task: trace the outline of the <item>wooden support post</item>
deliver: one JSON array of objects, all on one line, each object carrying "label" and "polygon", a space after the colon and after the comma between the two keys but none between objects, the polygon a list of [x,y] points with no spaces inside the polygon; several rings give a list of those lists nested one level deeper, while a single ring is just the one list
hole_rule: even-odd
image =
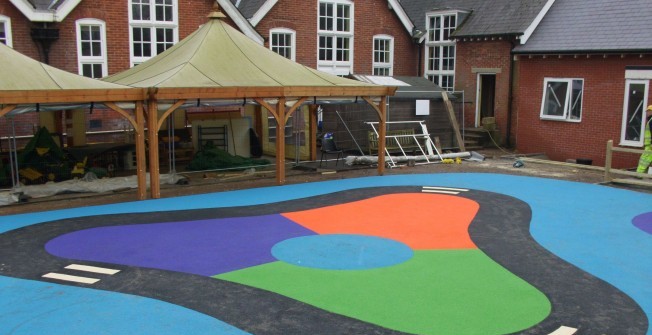
[{"label": "wooden support post", "polygon": [[387,96],[382,96],[380,100],[379,107],[379,119],[378,154],[378,174],[382,176],[385,171],[385,158],[386,136],[386,125],[387,103]]},{"label": "wooden support post", "polygon": [[277,105],[277,112],[278,120],[277,118],[276,139],[276,180],[278,185],[285,185],[285,131],[286,115],[285,98],[280,98]]},{"label": "wooden support post", "polygon": [[460,151],[466,151],[464,141],[461,135],[460,130],[458,123],[452,104],[447,95],[446,91],[442,91],[441,94],[447,110],[448,112],[450,121],[455,133],[456,139],[459,145]]},{"label": "wooden support post", "polygon": [[137,174],[137,180],[138,186],[137,195],[139,200],[143,200],[146,199],[147,184],[146,183],[146,161],[145,154],[146,156],[145,131],[145,124],[143,106],[143,102],[139,100],[136,104],[135,113],[136,129],[135,140],[136,152]]},{"label": "wooden support post", "polygon": [[317,131],[318,133],[317,124],[317,105],[309,105],[309,144],[310,160],[314,162],[317,158]]},{"label": "wooden support post", "polygon": [[160,173],[159,169],[158,134],[157,128],[158,124],[158,105],[154,94],[150,94],[148,102],[148,128],[149,150],[150,184],[150,189],[151,197],[155,199],[160,198]]},{"label": "wooden support post", "polygon": [[613,148],[613,140],[609,140],[607,141],[606,154],[605,164],[604,175],[604,182],[611,182],[613,178],[611,176],[611,171]]}]

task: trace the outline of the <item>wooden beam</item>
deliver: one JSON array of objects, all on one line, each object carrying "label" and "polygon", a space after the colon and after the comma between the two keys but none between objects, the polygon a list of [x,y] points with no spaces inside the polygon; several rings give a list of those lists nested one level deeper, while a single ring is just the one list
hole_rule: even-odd
[{"label": "wooden beam", "polygon": [[376,105],[370,97],[363,97],[365,96],[361,97],[375,110],[380,120],[381,117],[382,119],[382,113],[378,106]]},{"label": "wooden beam", "polygon": [[285,116],[285,121],[284,121],[286,124],[289,118],[308,98],[309,97],[302,97],[288,110]]},{"label": "wooden beam", "polygon": [[146,199],[147,186],[146,181],[146,164],[145,123],[143,107],[143,102],[139,100],[136,104],[135,114],[136,123],[135,127],[136,131],[135,138],[137,170],[137,185],[138,183],[137,195],[138,199],[142,200]]},{"label": "wooden beam", "polygon": [[[267,103],[264,99],[260,98],[254,98],[254,102],[255,101],[259,104],[265,108],[273,114],[275,118],[278,117],[278,114],[276,114],[276,108]],[[278,123],[278,120],[277,121]]]},{"label": "wooden beam", "polygon": [[4,116],[13,110],[18,106],[14,104],[12,105],[7,105],[0,110],[0,117],[2,117]]},{"label": "wooden beam", "polygon": [[43,104],[50,103],[79,103],[102,102],[110,101],[111,102],[140,101],[146,99],[145,89],[139,88],[126,88],[124,89],[72,89],[32,90],[0,91],[0,104],[20,104],[39,103]]},{"label": "wooden beam", "polygon": [[285,177],[285,128],[286,120],[285,113],[286,115],[285,106],[285,98],[280,98],[277,105],[277,112],[278,118],[276,132],[276,164],[277,168],[276,179],[278,185],[284,185],[286,180]]},{"label": "wooden beam", "polygon": [[386,135],[386,110],[387,96],[382,96],[380,101],[379,108],[379,130],[378,153],[378,174],[382,176],[385,171],[385,157]]},{"label": "wooden beam", "polygon": [[130,122],[133,127],[137,129],[137,121],[127,112],[118,106],[113,102],[104,102],[104,105],[112,110],[117,112],[127,119]]},{"label": "wooden beam", "polygon": [[372,96],[394,95],[397,87],[391,87],[371,85],[369,86],[306,86],[272,87],[265,86],[261,87],[217,87],[195,88],[159,88],[157,95],[157,100],[202,99],[216,99],[265,98],[276,98],[281,97],[292,98],[308,96],[339,97]]},{"label": "wooden beam", "polygon": [[317,130],[318,132],[317,125],[317,105],[309,105],[309,150],[310,160],[314,162],[317,158]]},{"label": "wooden beam", "polygon": [[441,95],[444,102],[449,115],[449,118],[454,131],[456,137],[456,141],[457,141],[461,151],[466,151],[464,141],[461,135],[460,130],[456,116],[451,102],[448,97],[447,92],[442,90]]},{"label": "wooden beam", "polygon": [[181,100],[180,100],[175,103],[169,108],[160,116],[157,124],[156,131],[160,130],[162,126],[162,124],[171,113],[172,113],[187,101],[183,99]]},{"label": "wooden beam", "polygon": [[160,181],[159,158],[158,146],[159,144],[157,127],[158,123],[157,101],[155,95],[156,94],[151,94],[148,103],[148,135],[149,143],[150,189],[151,197],[155,199],[160,198]]}]

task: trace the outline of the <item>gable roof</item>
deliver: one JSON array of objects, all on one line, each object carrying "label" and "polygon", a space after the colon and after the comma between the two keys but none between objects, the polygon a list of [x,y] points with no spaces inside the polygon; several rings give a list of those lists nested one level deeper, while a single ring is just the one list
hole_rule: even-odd
[{"label": "gable roof", "polygon": [[520,53],[539,53],[616,52],[626,51],[635,52],[652,52],[652,6],[649,0],[565,0],[556,2],[525,44],[516,47],[514,51]]},{"label": "gable roof", "polygon": [[8,0],[32,22],[62,22],[67,16],[82,0]]},{"label": "gable roof", "polygon": [[[253,26],[257,26],[258,24],[267,14],[278,1],[279,0],[230,0],[231,2]],[[411,35],[414,26],[404,9],[400,0],[381,0],[383,1],[387,1],[390,9],[394,11],[405,28]]]},{"label": "gable roof", "polygon": [[520,1],[508,0],[497,0],[493,1],[479,0],[461,0],[457,1],[447,0],[402,0],[401,3],[417,28],[423,32],[426,32],[426,16],[428,12],[443,11],[458,11],[468,13],[459,17],[458,27],[452,35],[457,38],[464,37],[492,36],[503,35],[521,35],[525,33],[549,2],[554,2],[554,0],[524,0]]},{"label": "gable roof", "polygon": [[268,0],[230,0],[238,9],[246,19],[251,19],[261,8]]}]

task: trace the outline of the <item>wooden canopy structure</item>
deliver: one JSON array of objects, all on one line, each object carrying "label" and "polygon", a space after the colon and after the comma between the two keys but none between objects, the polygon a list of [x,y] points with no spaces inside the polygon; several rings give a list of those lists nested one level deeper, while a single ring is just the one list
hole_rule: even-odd
[{"label": "wooden canopy structure", "polygon": [[[146,96],[146,91],[142,89],[104,82],[63,71],[39,62],[12,49],[0,42],[0,79],[0,112],[0,117],[6,116],[10,117],[17,114],[44,110],[48,108],[69,109],[82,104],[102,104],[124,116],[134,127],[136,134],[136,151],[139,158],[137,162],[138,188],[138,199],[146,199],[145,140],[143,102]],[[117,106],[116,102],[129,102],[134,103],[133,114]]]},{"label": "wooden canopy structure", "polygon": [[[380,123],[378,173],[384,174],[385,117],[387,96],[394,94],[396,87],[380,86],[339,77],[318,71],[289,60],[256,43],[223,21],[224,15],[216,10],[208,15],[209,21],[192,34],[161,54],[135,67],[103,79],[108,82],[147,89],[147,112],[148,136],[150,148],[159,146],[158,133],[165,119],[179,107],[195,102],[218,101],[255,101],[269,111],[277,121],[276,162],[276,179],[278,184],[285,184],[285,125],[288,119],[300,106],[325,100],[336,101],[362,99],[375,109]],[[160,198],[159,159],[157,150],[149,150],[151,197]],[[159,114],[160,105],[170,105]]]}]

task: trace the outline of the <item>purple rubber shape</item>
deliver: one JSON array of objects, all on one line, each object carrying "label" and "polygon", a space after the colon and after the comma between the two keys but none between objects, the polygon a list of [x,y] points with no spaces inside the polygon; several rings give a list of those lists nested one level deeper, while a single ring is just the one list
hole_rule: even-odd
[{"label": "purple rubber shape", "polygon": [[635,217],[632,221],[633,224],[638,228],[649,234],[652,234],[652,212],[646,212],[648,213],[641,214]]}]

